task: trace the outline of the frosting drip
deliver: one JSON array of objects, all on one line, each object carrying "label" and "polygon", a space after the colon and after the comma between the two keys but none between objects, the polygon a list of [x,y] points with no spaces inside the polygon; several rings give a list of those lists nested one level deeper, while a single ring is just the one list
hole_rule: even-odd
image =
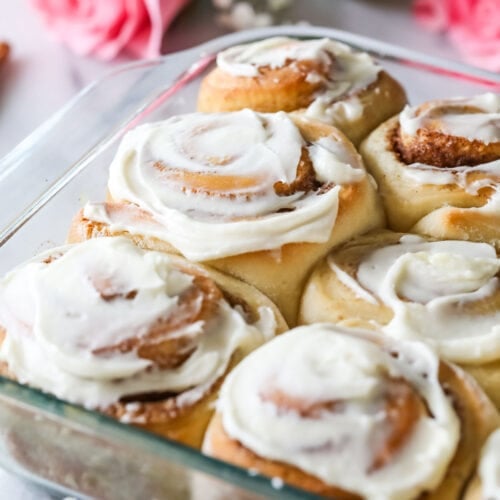
[{"label": "frosting drip", "polygon": [[[459,422],[438,380],[438,359],[427,347],[418,343],[388,343],[381,347],[379,338],[323,324],[315,324],[295,329],[278,337],[250,355],[232,372],[223,385],[218,407],[226,433],[260,456],[294,465],[330,484],[371,499],[393,499],[414,498],[421,492],[439,485],[459,440]],[[396,458],[374,467],[374,453],[387,436],[389,423],[384,401],[391,396],[388,387],[396,380],[399,387],[410,387],[416,398],[424,401],[430,413],[411,414],[415,422]]]},{"label": "frosting drip", "polygon": [[[384,332],[394,337],[426,341],[437,349],[446,358],[456,362],[481,363],[500,358],[500,309],[494,306],[496,296],[500,295],[499,277],[500,262],[493,247],[487,244],[462,241],[448,241],[428,242],[416,236],[401,237],[399,244],[387,246],[373,251],[361,261],[357,271],[357,280],[364,290],[372,293],[392,310],[394,315],[390,323],[382,328]],[[475,304],[488,303],[492,304],[475,311]],[[334,272],[337,267],[331,262]]]},{"label": "frosting drip", "polygon": [[[309,72],[305,80],[312,84],[319,84],[319,89],[306,111],[306,115],[312,118],[327,122],[337,119],[353,120],[362,116],[363,108],[355,94],[365,88],[376,80],[381,69],[367,53],[353,51],[347,45],[327,39],[305,40],[298,40],[285,37],[276,37],[253,43],[232,47],[218,54],[217,64],[220,69],[234,76],[249,77],[257,77],[263,68],[275,69],[294,64],[298,61],[316,61],[320,66],[320,70]],[[343,102],[335,102],[340,98]]]},{"label": "frosting drip", "polygon": [[483,448],[478,469],[478,473],[481,480],[482,490],[482,498],[486,500],[500,498],[500,429],[491,434]]},{"label": "frosting drip", "polygon": [[[112,216],[99,205],[87,205],[84,211],[85,217],[128,231],[158,237],[168,241],[191,260],[204,260],[254,251],[278,248],[287,243],[326,241],[335,222],[341,185],[358,182],[366,176],[359,156],[353,154],[334,136],[306,144],[294,122],[284,113],[260,114],[247,110],[231,113],[183,115],[161,122],[141,126],[125,135],[110,169],[109,192],[114,200],[132,203],[151,216],[152,224]],[[293,188],[295,181],[302,175],[307,180]],[[310,161],[311,171],[304,174],[300,169],[307,170]],[[328,185],[328,189],[319,190],[321,183]]]},{"label": "frosting drip", "polygon": [[[192,291],[196,278],[178,268],[167,254],[143,251],[124,238],[97,238],[78,245],[62,247],[50,251],[9,273],[0,284],[0,323],[7,333],[0,349],[0,357],[19,381],[39,388],[66,400],[92,408],[104,408],[126,396],[152,392],[181,392],[190,389],[193,400],[201,397],[204,392],[196,392],[196,387],[207,388],[225,372],[234,352],[239,349],[250,350],[274,334],[275,324],[250,325],[222,299],[216,301],[214,315],[194,314],[190,323],[183,312],[200,309],[200,296],[195,296],[192,303],[181,305],[183,298]],[[151,342],[160,351],[162,342],[170,342],[173,347],[171,366],[163,360],[142,354],[141,348],[156,330]],[[182,316],[186,321],[175,321]]]}]

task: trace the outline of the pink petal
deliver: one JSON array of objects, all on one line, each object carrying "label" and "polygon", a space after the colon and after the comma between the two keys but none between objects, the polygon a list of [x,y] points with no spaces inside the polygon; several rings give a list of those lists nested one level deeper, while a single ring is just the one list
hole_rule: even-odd
[{"label": "pink petal", "polygon": [[92,18],[94,10],[94,1],[64,0],[31,0],[31,4],[40,14],[44,23],[48,29],[53,38],[68,45],[74,51],[80,54],[90,54],[99,41],[89,28],[89,23],[92,23]]},{"label": "pink petal", "polygon": [[118,31],[107,38],[103,39],[103,43],[95,49],[95,55],[104,60],[108,60],[112,59],[125,49],[130,42],[134,37],[136,33],[148,25],[149,21],[148,14],[142,0],[125,0],[124,5],[124,15]]},{"label": "pink petal", "polygon": [[446,0],[415,0],[413,7],[413,11],[416,18],[419,23],[426,28],[432,31],[443,31],[447,29],[450,21],[448,3]]},{"label": "pink petal", "polygon": [[31,0],[31,5],[36,9],[40,11],[40,13],[50,15],[48,16],[61,15],[66,15],[74,11],[78,6],[71,0]]},{"label": "pink petal", "polygon": [[102,59],[108,60],[113,58],[125,49],[137,56],[152,57],[159,55],[164,31],[189,0],[30,0],[31,4],[40,14],[45,24],[54,38],[66,44],[75,52],[82,55],[92,54]]},{"label": "pink petal", "polygon": [[477,0],[449,0],[449,4],[450,22],[452,25],[457,24],[461,24],[468,21],[470,18],[474,9]]},{"label": "pink petal", "polygon": [[500,39],[500,1],[496,0],[483,0],[478,2],[476,7],[474,10],[471,21],[466,25],[473,26],[478,30],[478,39]]},{"label": "pink petal", "polygon": [[187,4],[190,0],[143,0],[149,16],[150,24],[150,29],[138,31],[126,48],[132,54],[139,57],[156,57],[160,55],[161,45],[164,33],[168,27],[178,14]]},{"label": "pink petal", "polygon": [[453,28],[450,34],[450,38],[467,62],[471,64],[488,70],[497,72],[500,71],[500,37],[494,38],[481,38],[477,36],[477,32],[466,27],[457,26]]}]

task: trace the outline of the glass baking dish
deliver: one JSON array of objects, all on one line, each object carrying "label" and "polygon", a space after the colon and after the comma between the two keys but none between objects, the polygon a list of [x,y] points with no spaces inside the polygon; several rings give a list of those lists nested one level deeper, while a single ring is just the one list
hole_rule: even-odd
[{"label": "glass baking dish", "polygon": [[[301,37],[330,37],[371,53],[407,90],[410,102],[416,103],[430,99],[500,90],[500,75],[427,56],[360,36],[327,28],[296,26],[284,26],[243,32],[219,38],[200,46],[155,60],[125,65],[85,89],[41,127],[32,134],[0,162],[0,273],[3,274],[17,264],[47,248],[63,243],[72,217],[87,200],[101,201],[105,196],[108,167],[123,133],[137,124],[195,110],[197,90],[201,77],[212,67],[216,52],[232,45],[278,35]],[[57,494],[85,497],[132,499],[143,498],[204,499],[310,498],[314,496],[282,484],[277,478],[269,479],[205,456],[194,450],[95,413],[58,400],[51,396],[0,377],[0,466],[24,477]]]}]

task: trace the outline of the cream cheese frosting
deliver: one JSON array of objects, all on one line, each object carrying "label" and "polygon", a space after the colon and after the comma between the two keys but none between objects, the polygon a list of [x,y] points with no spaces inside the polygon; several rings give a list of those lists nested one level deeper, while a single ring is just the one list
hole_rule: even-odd
[{"label": "cream cheese frosting", "polygon": [[485,500],[492,500],[500,498],[500,429],[491,434],[483,448],[478,468],[478,472],[481,482],[481,498]]},{"label": "cream cheese frosting", "polygon": [[[88,219],[109,224],[114,228],[166,240],[190,260],[206,260],[255,251],[279,248],[287,243],[304,242],[324,242],[328,239],[337,216],[340,189],[342,185],[360,182],[366,175],[358,155],[354,155],[334,136],[307,143],[286,113],[261,114],[248,110],[229,113],[207,114],[199,113],[177,116],[165,121],[141,126],[129,132],[124,138],[110,168],[109,192],[114,201],[125,201],[139,207],[152,217],[153,223],[114,218],[100,204],[87,204],[83,214]],[[274,188],[277,183],[290,184],[295,178],[303,150],[308,151],[317,179],[330,186],[327,190],[298,191],[288,195],[278,194]]]},{"label": "cream cheese frosting", "polygon": [[[486,93],[469,98],[455,98],[430,102],[423,106],[410,107],[406,106],[399,116],[399,122],[402,133],[412,136],[416,135],[419,129],[435,130],[445,134],[457,137],[462,137],[469,141],[479,141],[485,144],[500,142],[500,94]],[[444,185],[449,184],[455,184],[472,193],[477,193],[479,189],[490,186],[498,190],[495,186],[500,178],[500,159],[473,166],[461,166],[450,168],[442,168],[422,163],[413,163],[401,171],[403,175],[424,184]],[[486,178],[470,181],[469,176],[477,171],[495,177],[496,182]]]},{"label": "cream cheese frosting", "polygon": [[[356,273],[357,285],[391,308],[394,315],[392,320],[380,329],[393,337],[425,341],[437,349],[440,354],[451,361],[471,363],[482,363],[500,358],[500,309],[490,306],[481,314],[473,313],[473,305],[484,300],[493,301],[494,295],[500,293],[499,286],[500,261],[492,245],[463,241],[445,241],[429,242],[417,236],[409,235],[401,238],[398,244],[385,246],[369,253],[360,263]],[[330,266],[337,273],[334,257],[330,256]],[[350,283],[340,276],[343,283],[348,287]],[[359,296],[358,288],[350,287]]]},{"label": "cream cheese frosting", "polygon": [[500,142],[500,94],[486,93],[469,98],[456,98],[436,101],[429,103],[423,108],[406,106],[399,116],[399,120],[402,132],[409,135],[416,135],[419,129],[435,130],[445,134],[464,138],[470,141],[477,140],[487,144],[494,142]]},{"label": "cream cheese frosting", "polygon": [[70,245],[51,250],[10,272],[0,283],[0,322],[6,333],[0,349],[0,359],[8,364],[9,371],[21,382],[41,389],[65,400],[92,408],[105,408],[125,396],[153,392],[184,392],[186,399],[197,400],[225,372],[234,353],[240,349],[247,352],[273,336],[276,325],[264,307],[260,312],[262,321],[248,325],[243,316],[222,299],[218,303],[216,316],[182,325],[167,333],[169,337],[189,339],[194,347],[192,354],[179,366],[169,369],[156,366],[152,360],[139,357],[137,350],[105,349],[133,339],[144,337],[155,322],[174,314],[181,294],[192,286],[193,276],[181,271],[169,255],[141,250],[125,238],[95,238],[76,245]]},{"label": "cream cheese frosting", "polygon": [[[218,405],[224,429],[227,434],[261,457],[291,464],[331,485],[359,494],[366,498],[392,500],[413,498],[439,484],[456,449],[459,438],[459,422],[451,404],[438,381],[439,361],[436,355],[422,343],[383,341],[377,336],[323,324],[314,324],[295,329],[276,338],[248,356],[230,375],[223,385]],[[377,433],[383,423],[385,410],[377,403],[388,378],[406,381],[425,402],[429,412],[421,415],[402,449],[398,451],[397,458],[376,470],[371,469],[375,444],[380,437]],[[290,401],[301,401],[304,407],[323,403],[324,407],[310,415],[289,408],[277,407],[269,394],[286,394]]]},{"label": "cream cheese frosting", "polygon": [[326,69],[326,73],[310,72],[307,76],[307,81],[314,84],[323,83],[306,111],[306,116],[330,123],[337,118],[350,120],[354,120],[362,116],[363,108],[355,94],[368,86],[376,80],[381,69],[367,53],[354,51],[346,45],[329,39],[301,40],[284,37],[275,37],[258,42],[232,47],[219,53],[217,57],[217,65],[223,71],[234,76],[245,77],[258,77],[262,68],[280,68],[298,61],[317,61]]}]

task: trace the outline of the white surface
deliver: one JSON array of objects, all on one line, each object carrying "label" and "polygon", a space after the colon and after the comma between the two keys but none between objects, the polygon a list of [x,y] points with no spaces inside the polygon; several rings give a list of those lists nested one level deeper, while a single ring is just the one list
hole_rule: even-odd
[{"label": "white surface", "polygon": [[0,492],[1,498],[21,500],[49,500],[51,497],[44,492],[36,490],[30,485],[18,479],[0,468]]},{"label": "white surface", "polygon": [[[12,46],[11,58],[7,66],[0,70],[0,157],[4,155],[82,88],[93,80],[102,76],[126,59],[105,63],[74,55],[51,39],[35,14],[29,9],[28,0],[9,1],[3,0],[0,18],[0,40],[7,40]],[[457,54],[441,36],[426,33],[416,25],[410,14],[410,0],[297,0],[281,17],[282,22],[297,22],[302,21],[351,31],[438,56],[457,59]],[[213,23],[215,15],[210,0],[192,0],[192,4],[184,11],[171,28],[164,41],[164,52],[180,50],[197,44],[227,32]],[[49,497],[33,489],[4,471],[0,470],[0,498],[12,498],[24,500],[44,499]]]}]

